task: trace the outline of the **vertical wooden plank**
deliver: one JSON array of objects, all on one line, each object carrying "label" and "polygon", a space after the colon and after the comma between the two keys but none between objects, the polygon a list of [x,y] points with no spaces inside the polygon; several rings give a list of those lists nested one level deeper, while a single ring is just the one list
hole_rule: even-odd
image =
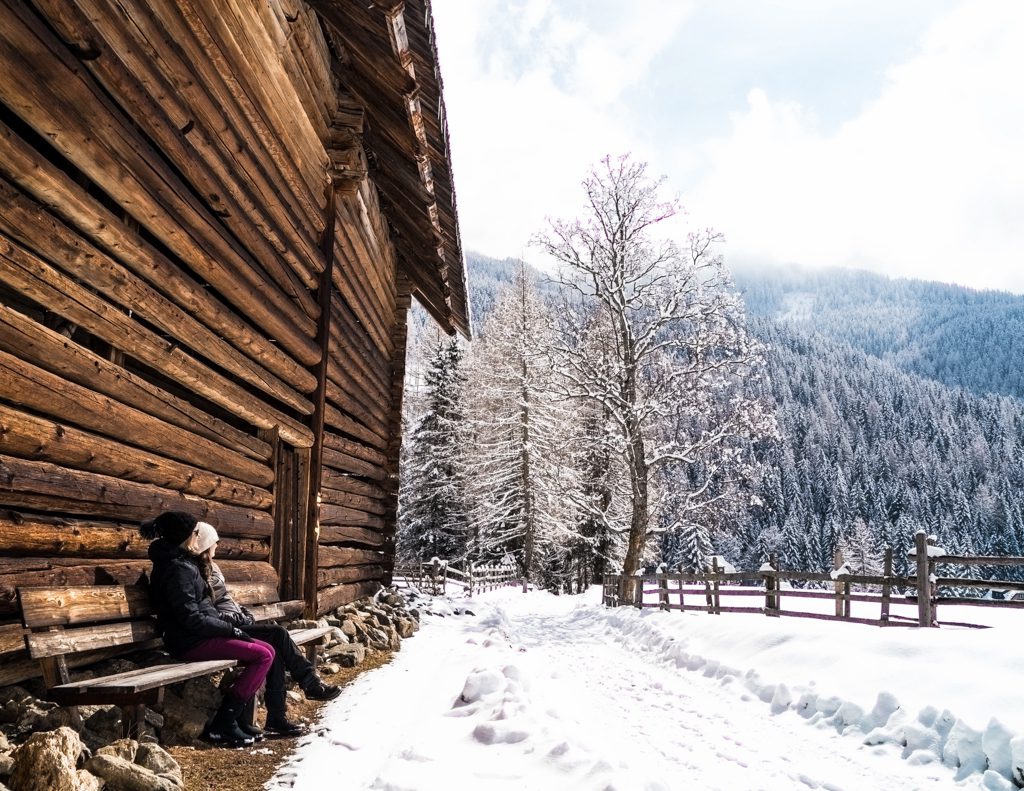
[{"label": "vertical wooden plank", "polygon": [[680,612],[684,612],[686,608],[684,600],[684,583],[681,575],[677,578],[678,592],[679,602],[679,606]]},{"label": "vertical wooden plank", "polygon": [[915,558],[917,566],[916,578],[919,622],[919,627],[930,627],[932,622],[930,590],[927,535],[922,530],[915,535]]},{"label": "vertical wooden plank", "polygon": [[638,576],[632,578],[634,583],[634,604],[637,608],[642,610],[643,608],[644,582],[643,577]]}]

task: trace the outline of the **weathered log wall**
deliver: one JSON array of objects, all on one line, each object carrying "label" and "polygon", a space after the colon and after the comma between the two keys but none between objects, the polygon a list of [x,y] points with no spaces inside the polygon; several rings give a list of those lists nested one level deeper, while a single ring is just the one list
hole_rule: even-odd
[{"label": "weathered log wall", "polygon": [[[446,267],[459,252],[439,90],[429,35],[413,53],[405,34],[401,2],[367,10],[355,4],[186,0],[174,3],[116,0],[0,0],[0,583],[0,654],[17,653],[16,586],[135,583],[149,566],[136,523],[168,507],[186,510],[214,523],[223,537],[220,549],[228,579],[278,582],[287,598],[311,589],[307,608],[320,612],[364,594],[389,578],[393,556],[406,314],[413,290],[450,329],[467,327],[464,301],[452,300]],[[430,79],[423,89],[440,109],[440,118],[420,111],[416,68]],[[333,249],[329,299],[316,293]],[[440,223],[434,184],[442,187]],[[322,392],[323,433],[316,417]]]}]

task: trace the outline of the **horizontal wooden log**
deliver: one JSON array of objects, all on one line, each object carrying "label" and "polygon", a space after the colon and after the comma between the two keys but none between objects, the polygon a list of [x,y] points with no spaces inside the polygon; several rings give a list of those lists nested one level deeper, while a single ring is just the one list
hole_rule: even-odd
[{"label": "horizontal wooden log", "polygon": [[[139,619],[153,614],[154,609],[147,585],[96,585],[85,587],[19,587],[19,600],[23,622],[27,628],[36,629],[51,626],[71,626],[129,619]],[[277,604],[277,588],[274,582],[240,582],[231,583],[231,596],[240,604],[258,606]],[[267,576],[266,568],[249,567],[246,573]],[[237,575],[240,570],[229,565],[233,575]]]},{"label": "horizontal wooden log", "polygon": [[[277,582],[276,569],[268,577],[265,569],[261,570],[263,574],[262,581],[251,581],[238,579],[239,570],[232,568],[230,564],[225,564],[220,556],[218,545],[218,563],[225,575],[231,598],[239,604],[252,607],[275,604],[281,604],[291,609],[293,602],[281,602]],[[270,578],[274,581],[265,581]]]},{"label": "horizontal wooden log", "polygon": [[339,472],[328,468],[323,471],[322,478],[322,485],[326,488],[352,493],[378,500],[384,499],[387,495],[384,489],[375,483],[363,480],[350,474]]},{"label": "horizontal wooden log", "polygon": [[305,604],[299,600],[292,601],[261,605],[253,605],[248,608],[258,623],[259,622],[287,620],[299,618],[303,615]]},{"label": "horizontal wooden log", "polygon": [[208,439],[201,437],[69,381],[0,350],[0,396],[16,404],[132,445],[142,442],[151,447],[159,447],[168,456],[180,462],[192,463],[201,460],[205,469],[262,488],[273,482],[272,472],[266,464],[236,453]]},{"label": "horizontal wooden log", "polygon": [[385,520],[380,516],[352,508],[324,503],[320,507],[320,524],[333,526],[340,525],[364,527],[379,530],[383,530],[385,526]]},{"label": "horizontal wooden log", "polygon": [[328,399],[341,410],[357,420],[379,436],[386,436],[387,430],[382,407],[378,406],[371,408],[367,407],[358,393],[357,388],[350,382],[346,382],[346,388],[339,387],[337,381],[347,379],[336,367],[334,371],[328,371],[329,378],[326,383],[326,394]]},{"label": "horizontal wooden log", "polygon": [[388,440],[386,436],[375,432],[342,411],[328,401],[325,405],[325,421],[326,427],[350,435],[355,438],[363,441],[374,447],[383,449],[387,447]]},{"label": "horizontal wooden log", "polygon": [[108,252],[136,274],[156,286],[192,315],[256,362],[264,366],[303,393],[311,393],[315,387],[315,377],[226,306],[178,265],[157,249],[135,229],[83,190],[71,177],[43,158],[8,127],[0,121],[0,173],[80,232],[94,244]]},{"label": "horizontal wooden log", "polygon": [[142,618],[153,614],[153,608],[147,587],[140,585],[95,585],[84,587],[24,587],[19,589],[19,600],[23,622],[30,630],[51,626],[70,626],[111,621]]},{"label": "horizontal wooden log", "polygon": [[296,195],[320,196],[326,187],[327,157],[321,142],[298,101],[280,64],[251,4],[230,2],[214,9],[192,0],[182,0],[177,6],[177,14],[168,14],[165,9],[156,9],[170,32],[181,29],[184,40],[186,27],[200,44],[206,56],[197,65],[208,64],[211,72],[221,79],[251,122],[252,126]]},{"label": "horizontal wooden log", "polygon": [[384,568],[379,565],[361,565],[359,566],[348,566],[329,568],[319,568],[318,573],[318,588],[324,588],[332,585],[373,580],[381,580],[384,576]]},{"label": "horizontal wooden log", "polygon": [[11,657],[10,654],[22,653],[26,650],[24,636],[27,630],[19,623],[0,624],[0,657],[3,657],[3,663],[16,659],[16,657]]},{"label": "horizontal wooden log", "polygon": [[139,521],[166,510],[183,510],[212,523],[223,535],[256,538],[269,536],[273,528],[273,519],[268,513],[219,503],[170,490],[87,472],[74,471],[45,462],[31,461],[0,456],[0,503],[60,513],[93,516],[108,516],[126,520]]},{"label": "horizontal wooden log", "polygon": [[319,590],[317,596],[317,615],[321,616],[339,607],[375,593],[381,588],[381,583],[377,581],[363,581],[365,582],[350,583],[327,587]]},{"label": "horizontal wooden log", "polygon": [[321,488],[321,501],[326,504],[333,505],[339,505],[377,515],[385,514],[386,506],[382,501],[342,491],[325,488]]},{"label": "horizontal wooden log", "polygon": [[323,451],[323,464],[333,470],[360,476],[376,481],[383,481],[388,477],[387,472],[383,467],[355,458],[348,454],[325,447]]},{"label": "horizontal wooden log", "polygon": [[[35,557],[54,556],[74,558],[147,558],[149,541],[140,536],[137,525],[119,525],[110,523],[48,518],[35,515],[28,516],[8,511],[0,511],[0,543],[6,555]],[[269,557],[269,543],[265,540],[221,536],[217,551],[218,558],[225,559],[267,561]]]},{"label": "horizontal wooden log", "polygon": [[[232,473],[215,463],[207,464],[207,458],[221,463],[226,459],[236,460],[236,454],[265,462],[270,460],[272,452],[269,444],[246,434],[121,367],[74,343],[55,332],[5,306],[0,304],[0,348],[52,374],[55,378],[42,377],[41,382],[63,382],[78,396],[71,413],[43,408],[37,410],[56,417],[73,416],[72,422],[110,436],[125,438],[122,434],[102,427],[139,422],[138,412],[210,441],[201,449],[179,432],[174,432],[178,438],[168,442],[168,435],[159,436],[154,426],[134,426],[135,436],[144,436],[160,442],[166,455],[195,464],[202,463],[205,468],[255,483],[267,482],[267,465],[256,465],[250,469],[263,470],[262,477],[252,481],[244,474]],[[134,419],[123,413],[115,419],[107,418],[99,425],[78,419],[83,411],[87,411],[85,393],[101,394],[133,408]],[[7,395],[14,403],[35,404],[38,399]],[[22,364],[16,371],[18,376],[37,376]],[[105,410],[118,408],[101,399],[95,402]],[[57,390],[45,387],[48,403]],[[175,448],[189,455],[175,456]]]},{"label": "horizontal wooden log", "polygon": [[[0,558],[0,615],[7,616],[17,613],[16,592],[17,588],[42,587],[46,588],[116,585],[134,586],[146,583],[152,564],[147,560],[124,561],[117,559],[99,559],[92,561],[80,559],[32,558]],[[224,560],[218,563],[224,574],[230,588],[237,589],[250,583],[262,583],[276,588],[277,576],[272,566],[265,562]]]},{"label": "horizontal wooden log", "polygon": [[84,431],[10,408],[0,402],[0,453],[21,458],[49,462],[71,468],[85,470],[141,483],[147,483],[235,505],[269,510],[274,501],[268,490],[237,481]]},{"label": "horizontal wooden log", "polygon": [[62,44],[25,8],[15,3],[2,17],[0,28],[0,71],[21,76],[19,80],[7,80],[0,84],[0,98],[107,192],[109,196],[218,289],[222,295],[261,324],[305,364],[313,364],[319,355],[311,339],[315,323],[299,311],[280,290],[262,278],[249,258],[150,145]]},{"label": "horizontal wooden log", "polygon": [[324,440],[324,446],[336,451],[381,467],[387,467],[388,461],[386,454],[378,450],[330,433],[325,433]]},{"label": "horizontal wooden log", "polygon": [[[91,20],[72,4],[55,0],[40,0],[40,7],[65,41],[92,48],[95,55],[83,64],[140,126],[210,206],[220,219],[254,256],[277,286],[304,310],[316,310],[307,289],[315,286],[315,280],[294,254],[302,245],[304,236],[293,232],[285,243],[277,226],[266,221],[267,206],[249,191],[230,156],[222,157],[212,150],[211,138],[218,138],[204,123],[179,105],[180,94],[175,85],[157,69],[150,51],[144,55],[131,34],[139,32],[122,15],[114,13],[96,15]],[[184,68],[174,74],[181,86]],[[185,135],[180,131],[190,121],[192,126]],[[316,249],[311,247],[303,251],[308,255]],[[295,265],[296,269],[286,266],[285,261]]]},{"label": "horizontal wooden log", "polygon": [[382,547],[389,543],[389,539],[382,533],[365,528],[350,526],[321,526],[319,537],[323,543],[341,543],[360,544],[372,547]]},{"label": "horizontal wooden log", "polygon": [[[300,413],[309,414],[313,410],[309,400],[273,374],[251,360],[140,278],[84,239],[0,177],[0,203],[5,203],[5,212],[0,217],[0,230],[26,248],[53,262],[81,283],[87,284],[133,316],[143,318],[179,345],[200,352],[203,358]],[[103,301],[95,300],[91,308],[72,302],[70,309],[95,322],[95,328],[73,316],[67,317],[113,344],[162,370],[162,366],[182,366],[187,370],[195,367],[197,362],[137,322],[116,311],[107,311],[92,318]],[[216,388],[227,393],[219,375],[202,387]],[[59,287],[67,281],[50,279]],[[144,353],[156,356],[156,363]],[[39,284],[31,283],[34,289],[39,290]],[[51,309],[60,312],[55,304]]]},{"label": "horizontal wooden log", "polygon": [[381,564],[385,559],[385,553],[373,550],[330,546],[332,545],[320,544],[318,552],[318,565],[322,568],[341,566],[373,564]]},{"label": "horizontal wooden log", "polygon": [[[16,242],[0,234],[0,275],[6,284],[166,376],[178,381],[200,395],[257,427],[267,429],[276,427],[291,444],[304,447],[312,444],[311,432],[298,421],[285,415],[166,340],[161,339],[138,322],[58,271]],[[296,397],[296,402],[312,410],[307,400]]]},{"label": "horizontal wooden log", "polygon": [[331,345],[335,350],[338,360],[344,365],[358,370],[362,376],[372,381],[377,391],[383,393],[387,392],[389,381],[389,372],[390,348],[382,349],[373,342],[359,318],[355,315],[346,300],[337,294],[333,294],[332,301]]}]

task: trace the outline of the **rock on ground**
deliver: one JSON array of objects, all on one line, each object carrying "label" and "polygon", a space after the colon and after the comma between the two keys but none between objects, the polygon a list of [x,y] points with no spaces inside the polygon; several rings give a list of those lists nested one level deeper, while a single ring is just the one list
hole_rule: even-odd
[{"label": "rock on ground", "polygon": [[98,778],[86,771],[77,769],[78,762],[83,750],[83,745],[77,733],[68,727],[61,727],[53,731],[34,733],[14,754],[14,766],[8,782],[14,791],[98,791],[102,786]]}]

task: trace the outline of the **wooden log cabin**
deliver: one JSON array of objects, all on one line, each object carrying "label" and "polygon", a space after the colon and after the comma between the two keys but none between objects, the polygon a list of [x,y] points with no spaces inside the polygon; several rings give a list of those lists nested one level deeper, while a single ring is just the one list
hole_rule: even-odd
[{"label": "wooden log cabin", "polygon": [[150,567],[136,524],[163,509],[183,509],[215,524],[222,537],[219,553],[228,581],[277,581],[283,598],[303,599],[310,614],[321,614],[387,584],[393,563],[407,311],[414,296],[447,332],[469,334],[466,286],[429,0],[0,0],[0,659],[0,685],[33,675],[38,665],[25,658],[15,590],[22,586],[134,584]]}]

